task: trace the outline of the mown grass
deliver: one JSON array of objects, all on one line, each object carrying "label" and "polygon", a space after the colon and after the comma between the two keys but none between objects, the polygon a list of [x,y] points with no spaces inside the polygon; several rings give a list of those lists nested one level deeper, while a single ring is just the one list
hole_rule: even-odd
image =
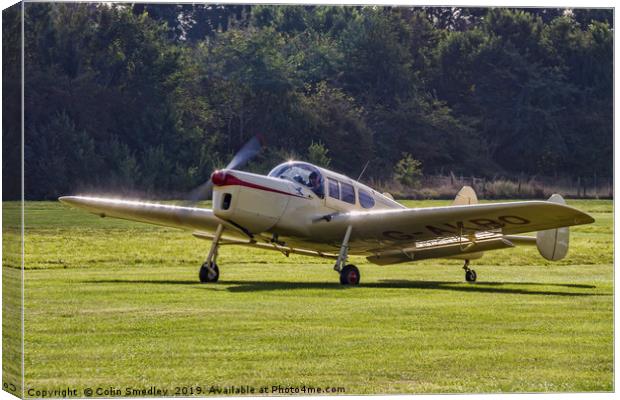
[{"label": "mown grass", "polygon": [[[409,265],[378,267],[355,258],[363,276],[360,288],[341,288],[328,261],[237,247],[222,247],[220,257],[221,281],[215,285],[197,284],[197,270],[210,244],[181,231],[94,216],[53,203],[39,202],[26,203],[26,267],[25,342],[26,388],[158,386],[171,389],[178,385],[327,386],[345,387],[348,394],[359,393],[613,391],[613,212],[611,201],[571,201],[573,205],[594,215],[597,223],[572,229],[570,257],[558,263],[546,263],[533,247],[494,252],[473,263],[480,282],[464,284],[460,261],[432,260]],[[408,206],[449,205],[447,201],[406,202]],[[9,211],[15,204],[3,204]]]}]

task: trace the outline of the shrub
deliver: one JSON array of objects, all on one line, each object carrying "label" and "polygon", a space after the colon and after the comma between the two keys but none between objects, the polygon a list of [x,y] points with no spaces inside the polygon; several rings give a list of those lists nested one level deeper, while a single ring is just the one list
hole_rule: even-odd
[{"label": "shrub", "polygon": [[327,155],[329,151],[324,145],[323,143],[319,142],[312,142],[308,149],[308,161],[311,163],[321,167],[328,168],[331,162],[331,158]]},{"label": "shrub", "polygon": [[420,180],[422,176],[421,161],[415,159],[408,153],[402,153],[403,158],[397,162],[394,168],[394,179],[405,186],[416,188],[420,185]]}]

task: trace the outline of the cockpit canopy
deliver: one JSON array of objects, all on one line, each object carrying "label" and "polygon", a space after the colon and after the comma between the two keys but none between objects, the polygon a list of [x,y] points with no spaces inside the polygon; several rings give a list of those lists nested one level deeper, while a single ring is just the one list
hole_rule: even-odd
[{"label": "cockpit canopy", "polygon": [[324,197],[324,179],[319,169],[311,164],[300,162],[287,162],[277,166],[267,175],[270,176],[288,180],[305,186],[309,188],[318,196],[322,198]]}]

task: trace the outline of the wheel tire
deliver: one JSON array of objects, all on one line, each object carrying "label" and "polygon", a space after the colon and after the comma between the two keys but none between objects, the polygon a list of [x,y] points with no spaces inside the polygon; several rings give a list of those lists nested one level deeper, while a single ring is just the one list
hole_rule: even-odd
[{"label": "wheel tire", "polygon": [[477,278],[477,274],[476,274],[475,270],[468,270],[467,272],[466,270],[465,278],[467,282],[475,282]]},{"label": "wheel tire", "polygon": [[219,277],[219,269],[216,263],[212,262],[212,270],[210,271],[206,262],[202,265],[199,272],[199,276],[200,282],[205,283],[214,283],[218,281]]},{"label": "wheel tire", "polygon": [[349,285],[353,286],[359,284],[361,276],[359,271],[357,267],[353,265],[347,265],[340,271],[340,283],[344,285]]}]

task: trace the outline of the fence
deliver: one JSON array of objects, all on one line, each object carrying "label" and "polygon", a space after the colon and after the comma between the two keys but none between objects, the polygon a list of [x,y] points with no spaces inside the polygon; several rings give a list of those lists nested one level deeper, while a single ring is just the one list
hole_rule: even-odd
[{"label": "fence", "polygon": [[406,187],[397,183],[375,181],[370,184],[374,187],[391,193],[396,197],[418,199],[443,199],[452,198],[461,187],[467,185],[473,187],[480,198],[492,199],[505,198],[546,198],[555,192],[569,198],[602,199],[613,199],[613,179],[609,177],[556,177],[536,176],[532,177],[520,176],[512,177],[498,176],[491,178],[486,178],[458,175],[451,173],[447,175],[428,175],[421,178],[420,185],[416,188]]}]

